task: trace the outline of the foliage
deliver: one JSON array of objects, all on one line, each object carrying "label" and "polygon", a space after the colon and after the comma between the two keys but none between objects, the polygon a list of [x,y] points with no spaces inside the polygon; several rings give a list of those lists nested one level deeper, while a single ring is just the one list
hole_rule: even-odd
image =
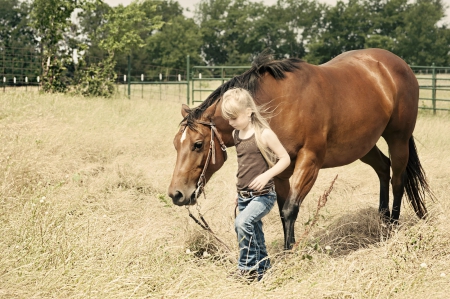
[{"label": "foliage", "polygon": [[436,25],[438,21],[442,19],[444,12],[443,4],[441,0],[418,0],[415,4],[410,7],[404,16],[404,26],[396,28],[395,32],[397,37],[397,44],[394,50],[397,54],[407,60],[409,63],[417,65],[430,65],[434,63],[437,65],[448,65],[450,62],[449,50],[450,52],[450,30],[444,26],[440,28]]},{"label": "foliage", "polygon": [[105,25],[106,19],[106,15],[113,9],[107,4],[102,1],[98,1],[93,5],[86,5],[85,9],[79,11],[77,15],[77,19],[80,25],[80,32],[83,36],[82,43],[87,46],[84,50],[85,56],[90,57],[94,57],[101,58],[105,57],[106,51],[100,48],[99,44],[105,37],[105,32],[98,29]]},{"label": "foliage", "polygon": [[28,26],[28,18],[31,8],[29,2],[20,2],[13,0],[0,0],[0,55],[0,74],[5,77],[9,84],[13,84],[13,78],[17,77],[17,84],[22,84],[25,80],[26,75],[30,81],[36,82],[36,78],[40,73],[40,56],[36,51],[38,44],[35,38],[33,29]]},{"label": "foliage", "polygon": [[310,63],[323,63],[340,54],[347,51],[365,48],[365,43],[366,37],[371,27],[371,22],[367,17],[367,11],[361,0],[350,0],[347,4],[339,0],[335,6],[327,10],[324,17],[321,21],[323,30],[309,46],[309,52],[306,58]]},{"label": "foliage", "polygon": [[86,66],[84,61],[81,62],[79,66],[81,67],[77,74],[75,79],[76,87],[76,92],[84,96],[93,97],[103,97],[107,98],[113,96],[115,89],[114,82],[117,76],[113,69],[114,63],[111,56],[105,59],[105,60]]},{"label": "foliage", "polygon": [[186,66],[186,55],[190,55],[191,63],[195,65],[201,64],[202,62],[200,55],[198,51],[202,44],[201,34],[199,29],[192,19],[187,19],[180,15],[178,15],[169,20],[162,28],[161,31],[156,33],[147,39],[147,45],[145,48],[152,64],[162,66],[170,67],[178,69],[184,69]]},{"label": "foliage", "polygon": [[[137,0],[126,6],[111,7],[102,0],[38,0],[26,1],[0,0],[0,70],[11,82],[14,75],[23,83],[25,73],[34,83],[39,74],[45,91],[69,91],[72,84],[80,84],[83,95],[94,86],[93,95],[105,95],[103,91],[112,89],[102,85],[101,80],[106,80],[110,86],[119,73],[124,74],[128,66],[127,55],[131,56],[133,74],[152,78],[161,72],[180,74],[186,69],[186,56],[190,55],[191,65],[248,65],[264,49],[271,48],[276,58],[298,57],[317,64],[326,62],[345,51],[373,47],[386,49],[398,55],[410,64],[421,65],[448,65],[450,61],[450,29],[442,23],[445,7],[443,0],[359,0],[339,1],[333,6],[323,4],[316,0],[278,0],[273,6],[251,0],[198,0],[194,18],[187,18],[178,0]],[[92,80],[99,80],[95,85]]]},{"label": "foliage", "polygon": [[0,0],[0,8],[1,6],[0,15],[0,47],[19,48],[27,48],[31,46],[36,46],[36,41],[33,34],[33,30],[28,26],[27,21],[28,23],[27,17],[30,13],[31,8],[29,2],[19,2],[15,0]]},{"label": "foliage", "polygon": [[61,82],[61,77],[65,70],[64,65],[68,63],[62,61],[71,57],[66,53],[61,53],[60,49],[62,46],[61,42],[64,38],[64,33],[71,27],[71,15],[75,9],[82,7],[80,1],[76,0],[34,0],[32,4],[31,16],[31,21],[30,25],[35,29],[35,32],[40,41],[42,60],[41,64],[42,68],[42,86],[44,91],[49,92],[65,92],[67,89],[67,83]]},{"label": "foliage", "polygon": [[417,0],[411,3],[406,0],[350,0],[347,4],[339,0],[335,7],[331,7],[325,11],[324,16],[319,27],[323,28],[314,35],[309,46],[309,52],[306,58],[311,63],[323,63],[346,51],[374,47],[386,49],[395,53],[411,64],[429,65],[433,62],[443,65],[450,63],[449,49],[450,39],[449,29],[444,25],[439,26],[438,22],[444,17],[444,7],[441,0]]},{"label": "foliage", "polygon": [[[194,23],[192,19],[188,19],[182,14],[183,10],[179,3],[171,0],[167,1],[147,0],[142,3],[141,9],[149,20],[159,16],[161,25],[158,29],[154,29],[150,32],[146,31],[140,34],[145,44],[143,48],[138,51],[131,51],[132,70],[137,74],[145,74],[145,78],[157,78],[162,69],[156,69],[155,66],[164,67],[167,72],[171,73],[175,72],[178,73],[186,69],[186,55],[190,55],[192,64],[201,64],[202,60],[199,51],[202,38],[200,34],[198,26]],[[127,69],[127,60],[124,54],[117,58],[116,71]]]},{"label": "foliage", "polygon": [[146,16],[145,12],[141,10],[142,4],[136,1],[135,1],[127,6],[120,5],[110,10],[105,16],[105,24],[99,28],[100,33],[103,33],[104,39],[100,41],[99,46],[106,51],[113,57],[115,53],[119,52],[123,53],[130,54],[132,49],[137,47],[141,48],[145,45],[143,35],[149,35],[153,30],[161,28],[163,24],[160,16],[155,16],[151,19]]},{"label": "foliage", "polygon": [[[210,1],[204,0],[200,2],[196,17],[200,25],[203,38],[203,44],[201,49],[204,54],[205,61],[210,65],[221,65],[228,64],[235,65],[250,64],[254,56],[265,48],[267,43],[261,38],[261,33],[265,33],[256,29],[255,27],[259,20],[263,17],[264,7],[263,3],[254,3],[248,0],[222,0]],[[264,26],[260,25],[261,29]]]},{"label": "foliage", "polygon": [[[136,49],[144,47],[146,38],[151,35],[152,31],[160,29],[163,24],[161,16],[154,14],[150,17],[146,12],[155,12],[157,7],[148,1],[141,2],[135,1],[127,6],[120,5],[116,7],[111,8],[103,3],[97,8],[91,8],[84,13],[79,15],[83,18],[84,31],[89,33],[89,38],[94,42],[98,52],[103,54],[107,53],[107,58],[97,63],[90,64],[87,69],[80,71],[78,91],[87,96],[101,96],[108,97],[112,95],[114,91],[114,81],[117,77],[117,73],[114,69],[118,60],[123,61],[124,56],[133,54],[132,49]],[[91,24],[99,25],[92,31],[87,31]],[[116,57],[117,53],[121,56]]]}]

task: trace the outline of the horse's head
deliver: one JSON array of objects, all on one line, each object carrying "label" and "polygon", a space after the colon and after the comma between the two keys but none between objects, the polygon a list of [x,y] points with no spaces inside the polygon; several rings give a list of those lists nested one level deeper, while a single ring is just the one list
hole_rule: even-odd
[{"label": "horse's head", "polygon": [[[195,204],[198,196],[202,191],[204,184],[211,178],[212,174],[222,167],[226,159],[226,148],[222,141],[221,135],[215,127],[214,116],[215,109],[211,112],[206,112],[204,117],[194,120],[186,118],[191,109],[186,105],[182,105],[182,115],[185,120],[181,125],[180,128],[173,141],[177,154],[176,164],[168,191],[168,195],[172,198],[174,204],[181,206]],[[219,120],[223,125],[224,119]]]}]

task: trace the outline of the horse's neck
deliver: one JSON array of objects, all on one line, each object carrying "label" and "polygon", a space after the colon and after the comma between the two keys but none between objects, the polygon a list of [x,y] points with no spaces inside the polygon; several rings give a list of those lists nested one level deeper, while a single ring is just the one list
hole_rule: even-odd
[{"label": "horse's neck", "polygon": [[232,134],[232,133],[234,129],[229,124],[228,120],[224,119],[221,114],[222,113],[216,113],[216,115],[214,115],[214,122],[218,131],[221,135],[223,141],[227,147],[235,146],[234,145],[234,140]]}]

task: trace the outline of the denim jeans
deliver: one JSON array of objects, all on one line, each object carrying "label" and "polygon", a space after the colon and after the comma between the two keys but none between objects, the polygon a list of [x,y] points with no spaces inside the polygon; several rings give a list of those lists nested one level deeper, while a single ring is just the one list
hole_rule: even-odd
[{"label": "denim jeans", "polygon": [[238,195],[238,203],[239,213],[235,220],[235,228],[239,244],[239,251],[238,268],[241,270],[256,270],[262,275],[264,271],[270,268],[270,261],[268,257],[263,230],[262,217],[268,214],[274,205],[276,198],[276,193],[272,191],[267,194],[248,198],[243,198]]}]

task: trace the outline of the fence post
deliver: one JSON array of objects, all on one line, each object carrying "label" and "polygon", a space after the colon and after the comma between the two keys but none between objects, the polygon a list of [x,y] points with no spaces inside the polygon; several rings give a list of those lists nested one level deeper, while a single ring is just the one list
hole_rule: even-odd
[{"label": "fence post", "polygon": [[130,55],[127,56],[128,62],[128,73],[127,71],[128,75],[127,77],[128,81],[127,80],[128,84],[128,97],[130,100],[130,95],[131,91],[130,88],[131,84],[130,80],[131,78],[130,74],[131,68],[131,62]]},{"label": "fence post", "polygon": [[432,63],[432,98],[433,114],[436,114],[436,80],[437,82],[436,76],[436,72],[435,63]]},{"label": "fence post", "polygon": [[186,58],[187,64],[186,74],[187,88],[187,105],[189,105],[190,99],[190,57],[188,54]]},{"label": "fence post", "polygon": [[144,78],[144,74],[141,74],[141,83],[142,81],[141,88],[142,86],[141,91],[141,97],[143,100],[144,83],[143,85]]}]

